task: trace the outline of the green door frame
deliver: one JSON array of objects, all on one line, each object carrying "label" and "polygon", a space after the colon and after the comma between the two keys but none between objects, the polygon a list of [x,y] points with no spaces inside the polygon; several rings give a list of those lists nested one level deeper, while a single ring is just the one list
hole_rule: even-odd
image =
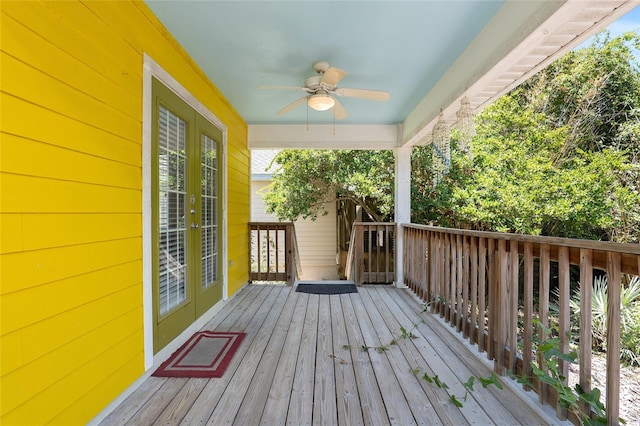
[{"label": "green door frame", "polygon": [[[214,125],[158,80],[153,77],[152,82],[151,195],[152,249],[153,353],[158,352],[218,301],[223,298],[222,249],[222,196],[222,132]],[[184,240],[185,248],[177,261],[172,257],[173,264],[180,268],[177,276],[185,276],[184,294],[178,304],[165,312],[161,312],[159,296],[161,259],[160,240],[159,159],[159,121],[161,108],[168,110],[186,124],[186,144],[182,151],[176,148],[174,169],[185,171],[175,181],[176,212],[177,244]],[[206,233],[214,232],[213,241],[210,237],[205,247],[214,251],[214,255],[207,257],[209,277],[214,276],[213,282],[203,282],[203,265],[202,252],[203,248],[202,207],[203,192],[216,195],[205,195],[208,201],[206,205],[214,209],[207,217],[213,216],[214,224],[208,224]],[[210,175],[203,181],[202,164],[207,161],[217,176],[212,180]],[[205,141],[212,149],[208,158],[202,155],[202,145]],[[210,183],[216,186],[209,191],[202,191]],[[162,264],[166,266],[169,254],[165,253]]]}]

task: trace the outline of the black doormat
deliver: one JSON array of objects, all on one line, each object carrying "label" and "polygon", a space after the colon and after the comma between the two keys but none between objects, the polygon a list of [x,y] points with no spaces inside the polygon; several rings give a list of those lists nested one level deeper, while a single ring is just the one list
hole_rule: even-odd
[{"label": "black doormat", "polygon": [[337,294],[356,293],[358,292],[357,288],[355,284],[298,284],[296,288],[296,292],[312,294],[328,295]]}]

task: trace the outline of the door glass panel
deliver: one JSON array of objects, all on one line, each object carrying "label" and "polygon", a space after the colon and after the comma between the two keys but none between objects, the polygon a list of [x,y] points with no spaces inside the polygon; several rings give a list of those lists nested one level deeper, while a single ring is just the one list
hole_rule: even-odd
[{"label": "door glass panel", "polygon": [[158,151],[159,177],[159,310],[161,316],[169,312],[187,299],[187,282],[186,223],[185,219],[187,195],[186,190],[186,156],[187,126],[185,121],[161,105],[159,111],[159,147]]},{"label": "door glass panel", "polygon": [[218,206],[217,193],[218,169],[217,142],[203,133],[201,136],[201,195],[202,217],[201,221],[202,241],[202,254],[201,258],[202,266],[202,287],[206,288],[212,285],[217,279],[217,262],[218,258],[217,243],[217,220],[216,213]]}]

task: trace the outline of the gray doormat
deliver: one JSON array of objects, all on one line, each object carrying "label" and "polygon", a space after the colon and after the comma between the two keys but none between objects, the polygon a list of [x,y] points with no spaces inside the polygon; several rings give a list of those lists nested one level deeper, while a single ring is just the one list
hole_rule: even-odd
[{"label": "gray doormat", "polygon": [[298,284],[296,287],[296,292],[312,294],[328,295],[335,294],[357,293],[358,292],[357,288],[355,284],[324,284],[307,283],[303,284]]}]

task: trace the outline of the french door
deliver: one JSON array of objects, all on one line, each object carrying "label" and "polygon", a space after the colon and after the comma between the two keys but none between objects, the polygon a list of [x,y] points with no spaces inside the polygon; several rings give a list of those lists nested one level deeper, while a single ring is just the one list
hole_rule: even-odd
[{"label": "french door", "polygon": [[154,318],[154,353],[160,350],[222,297],[220,234],[221,205],[220,188],[220,152],[222,132],[154,78],[153,83],[153,130],[152,164],[153,248],[154,279],[153,288]]}]

